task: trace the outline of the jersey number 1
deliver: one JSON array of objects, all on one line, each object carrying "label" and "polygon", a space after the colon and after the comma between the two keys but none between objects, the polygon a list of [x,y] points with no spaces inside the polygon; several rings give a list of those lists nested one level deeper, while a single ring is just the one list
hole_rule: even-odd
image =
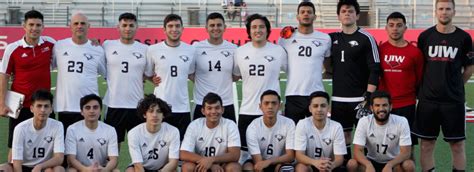
[{"label": "jersey number 1", "polygon": [[344,51],[341,51],[341,62],[345,62],[344,55]]}]

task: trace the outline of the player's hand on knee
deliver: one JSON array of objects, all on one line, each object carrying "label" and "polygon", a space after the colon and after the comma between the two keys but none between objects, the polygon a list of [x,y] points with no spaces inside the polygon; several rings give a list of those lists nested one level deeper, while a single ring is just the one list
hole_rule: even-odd
[{"label": "player's hand on knee", "polygon": [[320,160],[315,160],[313,164],[313,166],[317,168],[320,171],[330,170],[332,166],[332,162],[330,160],[326,159],[318,159]]},{"label": "player's hand on knee", "polygon": [[212,166],[214,162],[214,161],[212,157],[206,157],[196,162],[199,164],[197,164],[196,169],[200,172],[206,172],[209,168],[210,170]]},{"label": "player's hand on knee", "polygon": [[260,161],[255,164],[254,166],[254,170],[257,172],[263,171],[263,169],[268,168],[266,167],[270,166],[271,162],[267,160],[263,160],[265,161]]},{"label": "player's hand on knee", "polygon": [[224,172],[224,170],[220,165],[214,164],[211,166],[211,171],[214,172]]},{"label": "player's hand on knee", "polygon": [[382,170],[382,172],[392,172],[393,170],[393,168],[386,165]]},{"label": "player's hand on knee", "polygon": [[375,169],[372,164],[370,165],[365,167],[365,172],[376,172]]},{"label": "player's hand on knee", "polygon": [[41,164],[39,164],[35,166],[34,167],[31,172],[41,172],[43,168]]}]

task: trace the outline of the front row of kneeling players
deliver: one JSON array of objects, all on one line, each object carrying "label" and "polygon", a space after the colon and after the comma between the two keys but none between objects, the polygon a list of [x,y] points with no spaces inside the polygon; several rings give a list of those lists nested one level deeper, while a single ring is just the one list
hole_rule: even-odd
[{"label": "front row of kneeling players", "polygon": [[[259,106],[264,115],[252,122],[246,132],[246,138],[251,159],[241,161],[243,166],[239,162],[241,145],[237,125],[232,121],[221,117],[224,110],[221,97],[213,93],[209,93],[204,97],[201,111],[205,117],[193,121],[186,130],[185,137],[180,149],[179,133],[178,129],[162,121],[172,113],[167,103],[153,95],[149,95],[140,101],[137,110],[140,118],[144,118],[146,122],[135,127],[128,134],[128,144],[132,163],[125,171],[174,171],[178,165],[178,159],[183,160],[182,171],[277,171],[287,168],[293,168],[297,171],[341,171],[343,164],[343,155],[347,153],[341,124],[327,118],[329,110],[329,94],[319,91],[311,93],[309,108],[312,116],[299,121],[296,128],[292,120],[278,114],[281,100],[277,92],[268,89],[260,97],[261,102]],[[80,99],[81,112],[85,119],[68,127],[65,142],[62,123],[48,117],[52,112],[52,96],[50,92],[41,90],[32,95],[31,110],[35,116],[16,127],[14,132],[13,157],[12,164],[4,164],[0,166],[0,171],[65,171],[61,165],[66,155],[69,166],[68,171],[78,171],[101,170],[110,171],[117,170],[118,153],[117,136],[114,129],[99,120],[102,104],[101,98],[95,95],[88,95]],[[372,94],[370,104],[374,114],[360,119],[354,138],[354,158],[347,163],[347,171],[354,171],[364,169],[371,171],[380,171],[387,169],[398,171],[414,171],[414,162],[410,159],[411,149],[410,131],[407,119],[390,113],[391,107],[390,95],[384,92],[377,91]],[[364,147],[367,148],[368,154],[364,155]]]}]

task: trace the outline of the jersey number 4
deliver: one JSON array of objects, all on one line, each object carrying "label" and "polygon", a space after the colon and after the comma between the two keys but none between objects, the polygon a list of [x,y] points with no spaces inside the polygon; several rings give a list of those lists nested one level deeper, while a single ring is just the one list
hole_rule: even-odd
[{"label": "jersey number 4", "polygon": [[93,159],[94,157],[94,155],[93,148],[92,148],[88,151],[87,156],[89,159]]}]

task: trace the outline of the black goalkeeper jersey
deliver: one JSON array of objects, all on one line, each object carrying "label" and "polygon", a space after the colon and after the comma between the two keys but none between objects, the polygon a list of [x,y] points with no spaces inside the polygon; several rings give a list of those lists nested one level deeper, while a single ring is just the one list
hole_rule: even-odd
[{"label": "black goalkeeper jersey", "polygon": [[434,26],[421,33],[418,39],[418,47],[424,55],[425,65],[423,77],[418,97],[422,101],[428,101],[442,103],[465,103],[465,94],[463,78],[461,71],[466,66],[474,64],[474,59],[472,56],[472,40],[469,34],[461,29],[456,27],[456,30],[452,33],[446,34],[438,32]]},{"label": "black goalkeeper jersey", "polygon": [[374,38],[366,31],[358,27],[357,31],[352,34],[346,34],[342,32],[329,33],[332,40],[331,55],[331,59],[333,70],[333,98],[341,97],[348,98],[361,97],[366,92],[368,84],[378,85],[380,70],[380,63],[378,49]]}]

